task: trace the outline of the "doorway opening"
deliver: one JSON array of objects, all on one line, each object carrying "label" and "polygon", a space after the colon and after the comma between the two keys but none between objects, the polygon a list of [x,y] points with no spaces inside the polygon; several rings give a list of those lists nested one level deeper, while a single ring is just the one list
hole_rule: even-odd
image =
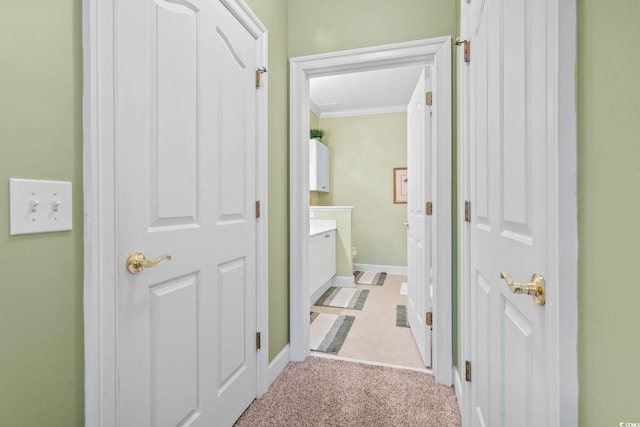
[{"label": "doorway opening", "polygon": [[433,118],[434,150],[434,184],[433,205],[439,208],[434,218],[433,250],[433,350],[432,369],[437,382],[451,385],[452,371],[451,276],[451,50],[451,41],[449,37],[439,38],[296,58],[291,58],[291,131],[290,154],[290,249],[291,271],[290,308],[291,313],[290,340],[291,359],[295,361],[304,360],[309,353],[309,311],[310,291],[307,283],[309,270],[308,255],[308,239],[310,227],[309,208],[309,145],[303,143],[309,140],[309,94],[311,78],[418,65],[430,67],[433,89],[433,99],[438,108]]},{"label": "doorway opening", "polygon": [[[409,136],[413,137],[411,147],[415,147],[415,137],[421,136],[423,146],[431,132],[426,122],[430,119],[425,97],[430,77],[430,66],[416,65],[310,78],[310,129],[320,129],[309,133],[323,136],[310,139],[310,192],[309,283],[311,308],[310,347],[313,355],[325,355],[387,365],[420,369],[431,368],[429,345],[425,342],[431,331],[424,326],[425,310],[416,310],[416,286],[412,286],[412,299],[409,305],[409,287],[418,281],[415,270],[407,280],[408,252],[416,256],[415,245],[408,251],[408,241],[419,227],[415,223],[409,230],[409,206],[416,208],[415,193],[410,201],[408,189],[422,188],[409,174],[417,171],[417,153],[408,156]],[[321,231],[335,225],[335,233]]]}]

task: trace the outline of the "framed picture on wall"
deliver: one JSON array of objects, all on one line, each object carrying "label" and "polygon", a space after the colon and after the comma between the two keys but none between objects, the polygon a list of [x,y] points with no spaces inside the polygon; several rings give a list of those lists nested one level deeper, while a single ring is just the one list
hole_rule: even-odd
[{"label": "framed picture on wall", "polygon": [[393,168],[393,179],[394,195],[393,199],[394,204],[407,204],[407,183],[408,185],[407,168],[405,167]]}]

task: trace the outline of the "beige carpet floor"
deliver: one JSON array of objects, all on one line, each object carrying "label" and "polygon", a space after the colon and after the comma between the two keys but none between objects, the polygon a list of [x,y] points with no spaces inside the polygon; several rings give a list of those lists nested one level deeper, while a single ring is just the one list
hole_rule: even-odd
[{"label": "beige carpet floor", "polygon": [[426,373],[311,356],[303,362],[291,363],[276,380],[262,399],[254,401],[235,425],[239,427],[310,427],[319,426],[352,427],[359,426],[376,427],[461,426],[461,421],[453,388],[436,384],[433,377]]},{"label": "beige carpet floor", "polygon": [[341,308],[318,306],[312,306],[311,311],[322,313],[326,313],[355,316],[355,320],[340,351],[337,356],[345,358],[409,367],[419,369],[426,369],[423,362],[410,329],[396,326],[396,305],[401,304],[407,305],[407,296],[400,293],[402,282],[407,282],[407,276],[388,274],[384,286],[356,285],[355,288],[370,290],[362,310],[353,310]]}]

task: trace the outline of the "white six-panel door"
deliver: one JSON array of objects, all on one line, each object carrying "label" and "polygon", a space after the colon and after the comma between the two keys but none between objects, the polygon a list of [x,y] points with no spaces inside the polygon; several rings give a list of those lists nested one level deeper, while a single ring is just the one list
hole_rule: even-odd
[{"label": "white six-panel door", "polygon": [[408,288],[407,317],[425,366],[431,367],[431,327],[426,324],[426,312],[431,311],[432,299],[430,288],[432,281],[431,277],[432,257],[432,218],[426,214],[426,201],[432,201],[432,188],[434,181],[432,162],[432,141],[430,107],[426,105],[427,79],[428,68],[425,68],[420,75],[407,109],[408,133],[407,147],[408,185]]},{"label": "white six-panel door", "polygon": [[[470,165],[471,225],[470,232],[472,361],[471,402],[471,426],[550,426],[548,391],[553,383],[548,365],[548,314],[546,307],[535,303],[532,296],[512,293],[499,274],[506,271],[517,282],[528,282],[535,272],[545,277],[549,271],[548,255],[550,239],[548,193],[551,187],[548,150],[552,147],[553,127],[549,98],[554,82],[551,78],[548,52],[549,38],[547,11],[552,1],[498,0],[474,0],[467,10],[471,33],[470,92]],[[558,283],[547,283],[547,288]]]},{"label": "white six-panel door", "polygon": [[[117,2],[116,41],[117,202],[118,292],[117,337],[119,423],[124,426],[231,425],[256,396],[256,323],[255,108],[256,41],[241,24],[218,0],[148,0]],[[151,259],[167,254],[173,258],[133,275],[124,268],[128,256],[137,250]]]}]

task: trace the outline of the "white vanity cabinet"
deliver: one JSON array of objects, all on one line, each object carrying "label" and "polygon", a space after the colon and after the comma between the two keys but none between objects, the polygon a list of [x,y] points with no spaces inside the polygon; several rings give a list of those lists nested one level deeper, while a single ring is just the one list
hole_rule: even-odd
[{"label": "white vanity cabinet", "polygon": [[329,147],[328,147],[316,139],[311,139],[309,143],[309,177],[310,191],[329,192]]},{"label": "white vanity cabinet", "polygon": [[336,230],[331,230],[314,235],[309,238],[308,254],[309,286],[309,296],[313,295],[319,289],[334,277],[336,273]]}]

